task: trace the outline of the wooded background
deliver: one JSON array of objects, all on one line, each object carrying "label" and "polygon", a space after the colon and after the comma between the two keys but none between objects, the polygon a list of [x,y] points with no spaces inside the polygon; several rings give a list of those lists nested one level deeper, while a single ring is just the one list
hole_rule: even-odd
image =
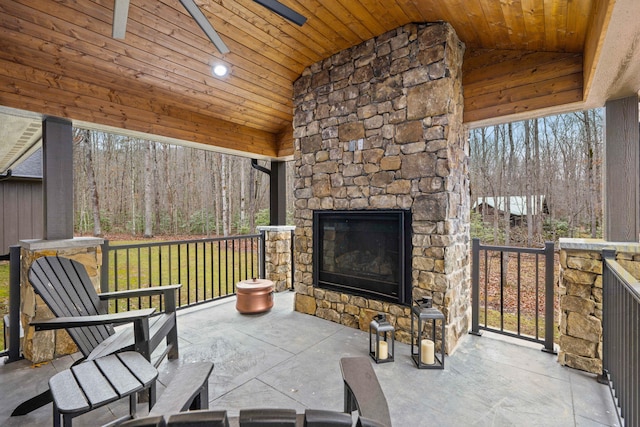
[{"label": "wooded background", "polygon": [[[156,235],[194,235],[214,236],[254,233],[256,225],[268,225],[269,179],[267,175],[252,168],[251,159],[82,129],[74,129],[75,176],[75,227],[79,234],[123,234],[148,237]],[[602,216],[601,169],[602,162],[602,109],[580,112],[470,130],[471,205],[480,197],[523,196],[531,206],[546,203],[548,214],[528,215],[523,226],[514,227],[510,224],[508,210],[497,215],[472,214],[472,236],[496,243],[532,245],[563,237],[600,237]],[[293,162],[287,162],[287,211],[293,212]],[[259,165],[269,168],[270,162],[260,160]]]},{"label": "wooded background", "polygon": [[[269,221],[269,176],[251,167],[251,159],[242,157],[149,141],[83,129],[74,129],[74,183],[75,229],[80,234],[124,234],[147,237],[158,235],[193,235],[216,236],[254,233],[256,225],[267,225]],[[287,166],[288,182],[292,182],[292,167]],[[270,161],[258,161],[261,166],[270,168]],[[293,205],[292,195],[287,195],[288,207]]]},{"label": "wooded background", "polygon": [[[472,207],[478,198],[487,197],[521,196],[526,198],[527,204],[539,208],[528,210],[524,227],[510,227],[508,209],[497,215],[472,214],[472,234],[484,241],[528,246],[541,244],[545,240],[555,240],[559,237],[601,237],[602,213],[602,176],[603,142],[602,129],[603,109],[591,110],[470,130],[470,151],[471,193]],[[531,213],[543,210],[542,201],[546,201],[547,212],[537,216]]]}]

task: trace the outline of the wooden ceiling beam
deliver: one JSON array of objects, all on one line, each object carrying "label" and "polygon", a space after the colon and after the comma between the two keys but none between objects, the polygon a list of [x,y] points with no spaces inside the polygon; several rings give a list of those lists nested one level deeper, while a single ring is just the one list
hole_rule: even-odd
[{"label": "wooden ceiling beam", "polygon": [[[182,122],[179,127],[173,127],[167,118],[162,116],[145,114],[140,118],[139,112],[121,108],[101,110],[94,105],[71,105],[60,102],[61,98],[48,100],[43,100],[36,92],[42,88],[26,88],[21,85],[16,93],[2,92],[2,101],[16,108],[32,111],[39,111],[45,114],[90,123],[152,135],[156,135],[173,140],[206,145],[239,152],[252,153],[263,157],[278,158],[278,150],[274,134],[218,120],[209,120],[206,126],[185,126],[190,122]],[[185,111],[185,115],[194,114]],[[0,79],[0,84],[6,84]]]},{"label": "wooden ceiling beam", "polygon": [[293,131],[292,127],[291,127],[284,130],[276,135],[276,143],[278,147],[278,157],[281,158],[289,157],[293,156],[294,152],[294,144]]},{"label": "wooden ceiling beam", "polygon": [[[100,79],[100,75],[96,76],[95,80],[85,82],[72,79],[63,75],[46,71],[27,68],[22,65],[27,58],[22,57],[21,64],[0,58],[0,64],[5,71],[5,77],[13,78],[17,82],[23,81],[42,85],[44,90],[50,87],[64,90],[67,98],[74,99],[79,96],[88,96],[94,99],[94,103],[109,102],[117,104],[124,107],[147,111],[161,115],[166,114],[170,116],[172,110],[185,111],[190,111],[203,116],[209,115],[210,104],[197,102],[175,95],[158,93],[157,89],[151,88],[147,91],[124,87],[116,83],[112,84]],[[241,122],[235,120],[231,115],[221,120],[246,126],[254,125],[259,119],[254,116],[251,121]],[[274,119],[264,112],[260,119],[265,126]],[[283,121],[283,127],[289,122]]]},{"label": "wooden ceiling beam", "polygon": [[615,0],[594,0],[592,9],[587,26],[586,37],[584,47],[584,75],[585,79],[584,88],[584,98],[587,98],[593,84],[593,80],[606,33],[611,17]]},{"label": "wooden ceiling beam", "polygon": [[463,66],[464,110],[464,121],[473,126],[475,122],[537,110],[582,101],[583,79],[583,59],[581,54],[570,53],[522,52],[506,50],[479,49],[466,51]]},{"label": "wooden ceiling beam", "polygon": [[[126,78],[102,71],[69,59],[60,59],[53,45],[46,45],[53,50],[50,54],[42,51],[34,52],[18,46],[13,42],[0,49],[0,57],[7,62],[6,73],[29,75],[28,79],[56,86],[63,81],[69,82],[67,97],[73,98],[87,90],[99,99],[127,104],[145,102],[152,108],[162,109],[166,105],[175,105],[210,114],[212,105],[211,100],[192,90],[186,92],[176,91],[174,87],[154,86],[153,80],[139,79],[134,74]],[[289,123],[289,115],[283,114],[278,124],[272,111],[266,108],[259,112],[250,104],[239,106],[237,102],[228,102],[226,107],[230,112],[240,108],[245,108],[247,112],[254,111],[252,115],[246,114],[246,120],[238,123],[245,125],[275,127],[274,131]],[[218,113],[219,117],[232,122],[241,120],[230,113],[226,114],[224,110]],[[76,80],[67,76],[82,74],[84,80]],[[11,71],[15,67],[23,68],[23,71]]]}]

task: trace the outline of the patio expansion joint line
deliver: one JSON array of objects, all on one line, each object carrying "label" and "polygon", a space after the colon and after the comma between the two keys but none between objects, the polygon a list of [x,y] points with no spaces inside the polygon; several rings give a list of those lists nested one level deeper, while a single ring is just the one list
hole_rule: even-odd
[{"label": "patio expansion joint line", "polygon": [[571,395],[571,404],[572,412],[574,423],[574,425],[578,425],[577,422],[576,408],[575,407],[576,403],[574,395],[574,386],[573,382],[572,375],[569,375],[568,381],[569,383],[569,387]]},{"label": "patio expansion joint line", "polygon": [[275,387],[268,383],[257,377],[255,377],[255,379],[271,389],[276,392],[294,401],[307,409],[307,405],[303,403],[297,399],[287,394],[282,391],[275,388]]},{"label": "patio expansion joint line", "polygon": [[[225,393],[221,394],[209,402],[215,406],[215,402],[227,396],[248,384],[249,383],[254,380],[258,381],[262,384],[266,386],[270,389],[294,401],[302,406],[307,407],[307,405],[292,397],[279,390],[270,384],[267,383],[261,379],[257,376],[250,378],[225,392]],[[271,368],[266,371],[262,373],[268,372]]]},{"label": "patio expansion joint line", "polygon": [[271,346],[275,348],[283,351],[289,354],[290,356],[286,359],[284,360],[287,360],[296,355],[296,353],[292,353],[292,352],[278,345],[272,343],[264,339],[260,336],[259,335],[257,336],[241,329],[235,329],[235,331],[260,342]]},{"label": "patio expansion joint line", "polygon": [[247,336],[269,345],[286,352],[292,355],[292,357],[296,356],[322,343],[336,335],[338,332],[342,331],[348,327],[340,324],[341,327],[337,329],[333,332],[313,343],[314,344],[296,353],[291,352],[290,350],[286,349],[279,345],[268,341],[262,338],[262,335],[255,335],[239,328],[236,328],[235,330]]}]

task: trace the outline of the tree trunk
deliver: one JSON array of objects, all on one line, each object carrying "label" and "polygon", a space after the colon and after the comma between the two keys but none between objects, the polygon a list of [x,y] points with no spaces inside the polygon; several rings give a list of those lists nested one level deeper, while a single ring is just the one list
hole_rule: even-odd
[{"label": "tree trunk", "polygon": [[130,167],[131,165],[130,174],[130,193],[131,201],[130,199],[131,207],[130,215],[131,221],[131,231],[132,235],[136,235],[137,231],[136,216],[137,216],[136,207],[136,192],[135,181],[136,169],[134,161],[134,156],[132,152],[134,147],[130,147],[130,150],[126,150],[130,155]]},{"label": "tree trunk", "polygon": [[493,223],[493,229],[494,243],[498,244],[499,215],[500,211],[499,206],[499,198],[503,195],[499,193],[502,191],[502,178],[504,167],[504,159],[501,159],[500,146],[500,126],[494,126],[494,159],[501,162],[500,168],[498,169],[497,186],[497,192],[496,190],[496,186],[494,186],[493,197],[494,202]]},{"label": "tree trunk", "polygon": [[161,184],[163,181],[160,176],[161,171],[158,165],[158,150],[159,146],[154,142],[152,142],[153,146],[153,157],[152,161],[154,165],[153,168],[154,174],[153,178],[154,188],[154,198],[153,202],[154,206],[154,218],[153,229],[162,232],[162,207],[165,204],[161,204],[161,200],[162,196],[161,191]]},{"label": "tree trunk", "polygon": [[256,204],[257,180],[256,171],[253,167],[249,167],[249,232],[254,234],[256,230],[255,227]]},{"label": "tree trunk", "polygon": [[533,239],[533,220],[532,216],[534,207],[533,204],[534,195],[532,193],[531,152],[530,143],[531,145],[530,136],[530,122],[526,119],[524,122],[524,133],[525,155],[524,159],[525,163],[525,210],[527,226],[527,246],[531,247]]},{"label": "tree trunk", "polygon": [[[533,136],[534,160],[533,181],[534,185],[533,189],[534,195],[534,201],[533,234],[537,236],[541,235],[542,227],[541,223],[543,214],[541,183],[542,176],[541,172],[540,143],[539,136],[538,119],[533,119]],[[544,240],[542,237],[540,241]]]},{"label": "tree trunk", "polygon": [[595,184],[595,161],[594,163],[595,153],[592,131],[592,126],[588,111],[582,111],[582,119],[584,131],[584,138],[585,152],[587,160],[587,173],[589,193],[587,203],[589,210],[591,237],[596,239],[597,233],[596,206],[597,198]]},{"label": "tree trunk", "polygon": [[155,163],[153,159],[154,144],[148,141],[146,144],[144,181],[145,185],[144,190],[144,230],[143,237],[148,238],[153,237],[153,197],[154,193],[153,184],[153,178],[155,174]]},{"label": "tree trunk", "polygon": [[239,224],[240,232],[244,234],[246,227],[246,170],[247,160],[243,159],[240,162],[240,190],[239,188],[240,195],[239,218]]},{"label": "tree trunk", "polygon": [[230,234],[229,217],[229,203],[227,191],[228,191],[228,182],[227,163],[227,159],[225,155],[221,155],[221,203],[223,232],[223,236],[227,236]]},{"label": "tree trunk", "polygon": [[85,150],[85,169],[87,184],[91,198],[93,218],[93,236],[102,236],[102,233],[100,217],[100,210],[99,197],[97,189],[93,163],[91,137],[91,133],[87,130],[83,130],[82,140]]},{"label": "tree trunk", "polygon": [[221,169],[221,159],[222,155],[218,153],[214,153],[213,162],[214,167],[213,180],[214,180],[213,191],[214,192],[213,197],[215,201],[215,225],[216,235],[221,235],[221,217],[222,213],[221,209],[222,201],[222,190],[221,175],[219,172]]}]

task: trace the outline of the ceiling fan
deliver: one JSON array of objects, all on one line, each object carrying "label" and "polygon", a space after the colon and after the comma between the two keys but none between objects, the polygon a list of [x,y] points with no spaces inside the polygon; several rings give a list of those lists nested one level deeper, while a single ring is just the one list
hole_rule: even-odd
[{"label": "ceiling fan", "polygon": [[[180,2],[193,18],[207,36],[221,53],[225,54],[230,51],[213,27],[210,22],[193,0],[180,0]],[[130,0],[115,0],[113,18],[112,37],[118,39],[124,39],[126,31],[126,26]],[[255,0],[253,1],[301,27],[306,21],[306,17],[279,2],[278,0]]]}]

